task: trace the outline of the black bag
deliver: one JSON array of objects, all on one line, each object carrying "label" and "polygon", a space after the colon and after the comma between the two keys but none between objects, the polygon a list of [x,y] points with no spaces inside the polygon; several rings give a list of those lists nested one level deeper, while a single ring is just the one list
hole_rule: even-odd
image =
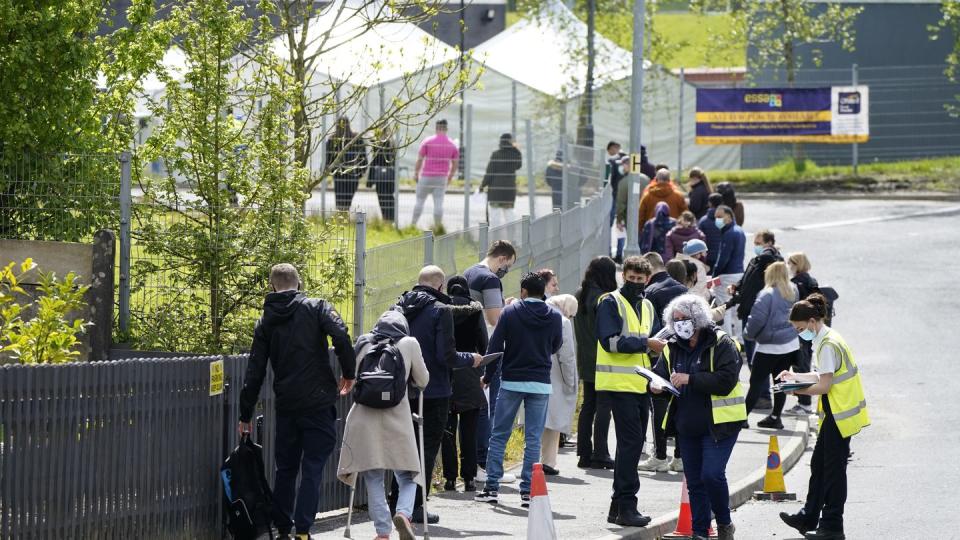
[{"label": "black bag", "polygon": [[391,408],[399,404],[406,394],[407,380],[404,361],[397,347],[392,343],[385,341],[374,345],[361,360],[353,392],[354,402],[373,408],[384,409]]},{"label": "black bag", "polygon": [[223,464],[220,472],[226,506],[227,529],[235,540],[254,540],[264,533],[271,533],[272,493],[264,473],[264,465],[261,446],[253,442],[248,434],[243,434],[237,446]]}]

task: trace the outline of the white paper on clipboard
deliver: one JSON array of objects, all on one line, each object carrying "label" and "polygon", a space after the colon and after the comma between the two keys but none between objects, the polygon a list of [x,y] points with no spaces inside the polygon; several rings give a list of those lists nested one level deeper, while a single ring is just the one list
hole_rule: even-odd
[{"label": "white paper on clipboard", "polygon": [[660,388],[671,393],[675,396],[680,396],[680,391],[668,381],[664,379],[649,369],[639,366],[635,366],[634,370],[639,375],[647,379],[653,387]]}]

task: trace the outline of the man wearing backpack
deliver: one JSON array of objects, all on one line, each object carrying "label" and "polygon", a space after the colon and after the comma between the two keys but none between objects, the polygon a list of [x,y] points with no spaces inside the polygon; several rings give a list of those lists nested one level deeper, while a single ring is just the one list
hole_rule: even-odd
[{"label": "man wearing backpack", "polygon": [[[429,375],[429,382],[423,393],[423,444],[425,455],[425,476],[432,479],[434,465],[441,444],[449,410],[449,400],[452,395],[452,387],[450,379],[450,370],[463,367],[478,367],[483,357],[475,353],[457,352],[454,331],[454,321],[450,305],[451,299],[442,290],[445,280],[444,272],[438,266],[428,265],[421,270],[417,286],[402,295],[398,303],[400,310],[405,316],[409,325],[409,335],[418,340]],[[422,497],[418,493],[412,519],[416,523],[423,523]],[[439,515],[426,516],[431,524],[439,522]],[[391,492],[391,506],[396,505],[396,491]],[[430,484],[429,480],[426,485],[428,495]]]},{"label": "man wearing backpack", "polygon": [[[275,448],[274,521],[281,536],[289,535],[294,525],[298,539],[307,539],[318,508],[323,466],[337,443],[335,400],[351,391],[356,369],[352,341],[340,316],[327,301],[308,297],[301,292],[298,272],[292,265],[284,263],[272,266],[270,280],[273,291],[266,296],[263,313],[255,328],[252,347],[240,399],[240,433],[251,432],[251,420],[266,373],[268,360],[274,373],[273,388],[277,407]],[[343,374],[338,383],[327,356],[331,340]],[[302,476],[298,492],[296,486],[298,473]]]}]

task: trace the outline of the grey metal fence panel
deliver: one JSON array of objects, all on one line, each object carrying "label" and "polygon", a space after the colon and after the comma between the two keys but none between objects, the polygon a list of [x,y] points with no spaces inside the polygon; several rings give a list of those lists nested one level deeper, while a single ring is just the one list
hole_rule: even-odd
[{"label": "grey metal fence panel", "polygon": [[529,251],[524,238],[522,220],[517,220],[494,227],[489,227],[488,238],[490,243],[499,240],[507,240],[517,249],[517,259],[511,271],[501,280],[505,296],[519,296],[520,288],[520,282],[524,273],[529,270]]},{"label": "grey metal fence panel", "polygon": [[562,214],[560,231],[562,246],[562,253],[557,270],[558,279],[560,283],[566,283],[577,282],[581,275],[579,264],[582,241],[581,209],[578,205]]},{"label": "grey metal fence panel", "polygon": [[457,274],[461,274],[468,268],[478,262],[478,252],[481,248],[485,251],[487,247],[479,245],[480,237],[479,226],[434,238],[434,264],[442,268],[448,277]]},{"label": "grey metal fence panel", "polygon": [[[562,252],[561,229],[561,215],[558,211],[543,216],[530,223],[530,236],[529,241],[532,260],[532,267],[537,269],[548,268],[558,271]],[[559,281],[561,291],[568,292],[575,289],[574,282]]]},{"label": "grey metal fence panel", "polygon": [[354,329],[354,335],[359,335],[371,329],[374,323],[384,310],[395,304],[401,294],[416,285],[417,276],[423,265],[424,236],[373,248],[367,251],[366,262],[366,276],[364,329]]}]

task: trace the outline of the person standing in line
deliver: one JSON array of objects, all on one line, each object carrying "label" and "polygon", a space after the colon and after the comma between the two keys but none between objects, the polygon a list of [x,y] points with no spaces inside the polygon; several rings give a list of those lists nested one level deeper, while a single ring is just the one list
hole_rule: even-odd
[{"label": "person standing in line", "polygon": [[[444,432],[441,448],[445,491],[455,491],[459,465],[459,475],[464,481],[464,493],[476,492],[475,480],[477,473],[477,423],[481,414],[486,414],[487,403],[480,380],[483,374],[482,368],[462,368],[452,370],[453,394],[450,401],[450,411],[447,426]],[[457,350],[485,355],[488,341],[487,329],[483,317],[481,304],[471,299],[467,280],[461,276],[452,276],[447,282],[447,289],[454,312],[454,331]],[[459,435],[459,460],[457,441]]]},{"label": "person standing in line", "polygon": [[744,207],[742,202],[738,201],[736,195],[734,187],[728,182],[722,182],[717,185],[716,191],[722,195],[723,199],[723,204],[731,208],[737,225],[742,227],[744,223]]},{"label": "person standing in line", "polygon": [[550,375],[553,355],[562,348],[562,315],[544,302],[545,282],[536,273],[528,273],[521,281],[521,299],[504,308],[501,318],[490,339],[488,354],[503,352],[502,358],[486,366],[483,382],[487,385],[502,367],[502,380],[487,457],[487,476],[484,489],[475,496],[476,501],[497,504],[499,500],[498,495],[500,479],[503,473],[504,454],[520,405],[524,405],[524,457],[519,488],[522,508],[529,507],[533,464],[540,459],[541,439],[547,414],[548,399],[552,391]]},{"label": "person standing in line", "polygon": [[373,143],[372,154],[368,176],[367,187],[373,187],[376,191],[383,220],[391,222],[395,220],[396,212],[394,195],[396,190],[396,146],[388,129],[384,129]]},{"label": "person standing in line", "polygon": [[558,150],[555,155],[554,159],[548,162],[545,172],[545,180],[547,184],[551,189],[552,203],[552,208],[562,208],[563,192],[563,170],[564,166],[563,159],[563,150]]},{"label": "person standing in line", "polygon": [[594,344],[598,341],[596,331],[597,308],[601,297],[617,290],[616,263],[608,257],[601,256],[593,259],[588,265],[580,287],[575,295],[578,301],[578,311],[573,321],[577,350],[577,366],[583,389],[583,399],[577,425],[577,451],[579,468],[613,469],[615,464],[609,453],[608,444],[608,437],[611,414],[610,404],[605,393],[595,391],[597,348]]},{"label": "person standing in line", "polygon": [[[722,205],[715,210],[715,227],[721,231],[721,241],[712,271],[712,277],[719,278],[720,284],[712,288],[719,303],[727,304],[733,296],[732,286],[738,283],[743,275],[744,269],[743,265],[745,244],[745,235],[743,231],[734,221],[733,211],[728,206]],[[724,318],[723,329],[730,337],[737,338],[741,332],[741,325],[737,317],[736,310],[731,310],[728,305]]]},{"label": "person standing in line", "polygon": [[[698,239],[692,239],[683,244],[682,250],[682,254],[678,255],[679,259],[694,265],[696,271],[692,274],[696,276],[696,286],[692,288],[688,287],[689,291],[698,295],[709,301],[712,297],[710,292],[706,286],[709,274],[709,268],[705,261],[706,261],[708,254],[707,244],[702,240]],[[688,271],[688,280],[692,273]]]},{"label": "person standing in line", "polygon": [[543,268],[536,272],[543,279],[546,284],[545,289],[545,295],[548,300],[550,297],[560,294],[558,278],[555,272],[551,269],[547,268]]},{"label": "person standing in line", "polygon": [[[484,260],[470,267],[463,273],[468,282],[471,298],[481,303],[487,328],[488,335],[492,335],[494,329],[506,304],[503,294],[502,280],[516,261],[516,248],[507,240],[496,240],[491,245]],[[482,414],[478,420],[477,445],[478,465],[485,468],[491,430],[491,423],[494,417],[500,385],[500,375],[495,373],[489,382],[487,415]],[[515,476],[510,473],[505,473],[500,483],[508,483],[516,481]],[[486,478],[485,470],[479,470],[477,480],[483,482]]]},{"label": "person standing in line", "polygon": [[447,187],[451,182],[458,169],[460,153],[456,145],[447,137],[448,123],[444,118],[435,123],[436,134],[424,140],[420,145],[414,171],[414,180],[417,186],[416,191],[416,199],[411,223],[416,227],[422,213],[428,195],[432,195],[433,201],[433,208],[434,226],[438,227],[442,224],[444,195]]},{"label": "person standing in line", "polygon": [[668,205],[670,217],[677,219],[687,207],[683,194],[679,192],[671,182],[671,171],[665,168],[658,171],[655,178],[655,184],[646,191],[641,198],[639,210],[639,223],[644,223],[655,217],[657,204],[662,201]]},{"label": "person standing in line", "polygon": [[572,321],[578,309],[578,303],[574,296],[567,294],[551,295],[547,300],[547,304],[559,311],[563,317],[562,324],[563,343],[559,351],[553,355],[550,375],[552,390],[548,403],[547,416],[541,443],[541,460],[545,475],[558,475],[557,460],[561,434],[570,432],[578,398],[578,383],[576,349],[576,344]]},{"label": "person standing in line", "polygon": [[333,178],[336,207],[338,211],[349,211],[361,177],[367,172],[368,162],[365,144],[363,138],[351,130],[349,120],[345,117],[340,117],[337,121],[333,136],[326,141],[326,169]]},{"label": "person standing in line", "polygon": [[688,241],[696,239],[696,240],[705,241],[706,237],[697,227],[697,221],[694,215],[691,211],[684,211],[681,215],[676,225],[667,233],[666,238],[665,251],[663,255],[665,261],[669,261],[682,253],[683,247]]},{"label": "person standing in line", "polygon": [[720,248],[722,234],[720,230],[716,225],[715,213],[716,209],[723,204],[723,197],[718,193],[711,193],[708,197],[708,203],[709,207],[706,214],[698,220],[698,228],[704,235],[707,248],[707,259],[704,261],[711,271],[715,267]]},{"label": "person standing in line", "polygon": [[514,207],[516,202],[517,186],[516,171],[522,167],[522,154],[514,142],[512,134],[505,133],[500,136],[498,149],[492,153],[479,191],[488,190],[488,203],[487,222],[492,227],[515,221]]},{"label": "person standing in line", "polygon": [[780,518],[789,526],[797,530],[809,540],[841,540],[845,539],[843,523],[844,506],[847,498],[847,469],[851,438],[870,424],[861,377],[851,349],[840,334],[825,324],[829,309],[827,299],[819,293],[815,293],[793,305],[789,318],[800,338],[813,343],[816,373],[795,373],[783,370],[777,378],[786,382],[798,381],[816,383],[810,387],[793,393],[819,396],[818,411],[820,419],[817,440],[811,460],[811,473],[806,503],[803,509],[796,514],[780,513]]},{"label": "person standing in line", "polygon": [[660,352],[663,343],[649,339],[655,318],[653,304],[643,296],[643,285],[650,277],[651,271],[649,263],[640,257],[628,257],[623,264],[624,285],[620,290],[602,295],[597,311],[597,331],[596,390],[605,394],[611,405],[616,433],[617,447],[614,470],[613,491],[607,519],[608,523],[631,527],[645,527],[652,519],[639,513],[637,495],[640,487],[638,467],[644,444],[649,407],[646,379],[637,375],[634,370],[635,366],[650,368],[649,351]]},{"label": "person standing in line", "polygon": [[[767,267],[764,273],[766,287],[758,294],[744,329],[744,338],[756,341],[756,346],[746,403],[747,413],[753,410],[771,376],[774,376],[796,364],[800,346],[799,341],[787,318],[794,303],[798,300],[795,286],[790,282],[786,263],[776,262]],[[784,429],[781,417],[786,397],[784,393],[773,393],[773,406],[771,414],[756,424],[761,428]]]},{"label": "person standing in line", "polygon": [[[318,509],[323,468],[337,441],[337,398],[348,394],[353,386],[356,368],[355,354],[346,327],[337,311],[325,300],[306,297],[300,290],[300,279],[297,271],[291,264],[283,263],[271,267],[270,282],[273,291],[266,296],[262,315],[255,327],[252,346],[240,396],[239,432],[248,434],[252,432],[251,420],[269,364],[274,374],[273,389],[276,401],[275,468],[273,520],[280,535],[289,535],[294,526],[297,540],[307,539]],[[342,372],[338,385],[328,357],[331,340]]]},{"label": "person standing in line", "polygon": [[609,141],[606,147],[605,166],[604,178],[611,188],[611,192],[614,196],[614,200],[611,206],[610,213],[610,226],[613,226],[617,208],[616,197],[622,180],[629,172],[629,156],[621,150],[621,145],[615,141]]},{"label": "person standing in line", "polygon": [[[616,253],[614,259],[619,264],[622,262],[623,250],[625,246],[626,236],[628,202],[630,197],[635,197],[635,195],[629,193],[632,182],[628,181],[621,181],[616,192],[615,209],[616,207],[616,226],[615,233],[617,241]],[[645,186],[651,181],[649,177],[642,173],[638,173],[636,181],[640,186]],[[643,229],[644,221],[638,221],[638,228]]]},{"label": "person standing in line", "polygon": [[643,225],[639,240],[641,253],[654,252],[665,258],[666,251],[667,235],[676,226],[677,221],[670,217],[670,210],[668,205],[664,202],[657,203],[654,217],[650,219]]},{"label": "person standing in line", "polygon": [[[342,482],[355,488],[358,476],[362,476],[367,490],[368,509],[378,535],[375,540],[389,540],[393,521],[402,540],[411,540],[415,538],[411,523],[418,485],[422,488],[428,480],[422,473],[415,431],[410,427],[411,411],[409,399],[402,399],[395,407],[381,409],[354,403],[346,418],[337,474]],[[356,343],[357,358],[363,358],[378,344],[394,345],[402,358],[407,383],[422,389],[428,385],[429,377],[417,340],[408,336],[408,324],[401,312],[389,310],[380,317],[371,333],[361,336]],[[392,471],[399,489],[396,513],[392,515],[387,501],[384,484],[384,471]]]},{"label": "person standing in line", "polygon": [[646,253],[642,257],[648,264],[651,273],[643,291],[645,298],[651,302],[654,310],[654,317],[652,334],[656,334],[662,327],[662,319],[663,311],[669,302],[678,296],[689,292],[684,285],[671,277],[668,273],[661,257],[655,253]]},{"label": "person standing in line", "polygon": [[[450,371],[459,368],[478,368],[482,358],[478,353],[457,352],[454,330],[454,316],[450,308],[451,298],[442,292],[446,276],[438,266],[428,265],[421,270],[416,287],[400,296],[397,306],[408,321],[411,337],[417,338],[430,378],[427,388],[415,399],[423,399],[423,444],[425,460],[424,474],[428,478],[432,478],[435,461],[440,449],[449,411],[449,402],[453,392],[450,380]],[[413,522],[421,523],[427,518],[431,524],[439,522],[439,516],[435,514],[424,516],[422,505],[423,498],[418,495],[411,518]],[[397,504],[397,485],[393,487],[390,499],[391,507]],[[426,496],[430,491],[430,481],[426,485]]]},{"label": "person standing in line", "polygon": [[[707,540],[712,514],[716,516],[718,540],[734,540],[735,527],[732,523],[726,467],[747,414],[743,401],[743,389],[738,378],[742,362],[736,343],[712,323],[710,306],[701,298],[691,293],[675,298],[667,307],[664,314],[665,327],[675,336],[664,349],[654,371],[681,391],[679,397],[670,397],[669,415],[662,420],[664,427],[672,420],[677,430],[690,503],[694,540]],[[662,393],[662,387],[651,385],[652,393]]]},{"label": "person standing in line", "polygon": [[[787,263],[791,276],[791,281],[797,287],[799,300],[806,299],[809,295],[819,291],[818,281],[810,273],[812,268],[809,260],[805,253],[799,252],[788,255]],[[800,339],[800,348],[797,358],[797,371],[805,373],[811,371],[812,357],[812,343]],[[798,403],[793,407],[784,414],[801,416],[814,414],[811,395],[797,395]]]},{"label": "person standing in line", "polygon": [[709,206],[708,199],[710,194],[713,192],[709,181],[705,172],[699,167],[693,167],[689,173],[689,180],[688,207],[698,221],[702,217],[707,213]]}]

